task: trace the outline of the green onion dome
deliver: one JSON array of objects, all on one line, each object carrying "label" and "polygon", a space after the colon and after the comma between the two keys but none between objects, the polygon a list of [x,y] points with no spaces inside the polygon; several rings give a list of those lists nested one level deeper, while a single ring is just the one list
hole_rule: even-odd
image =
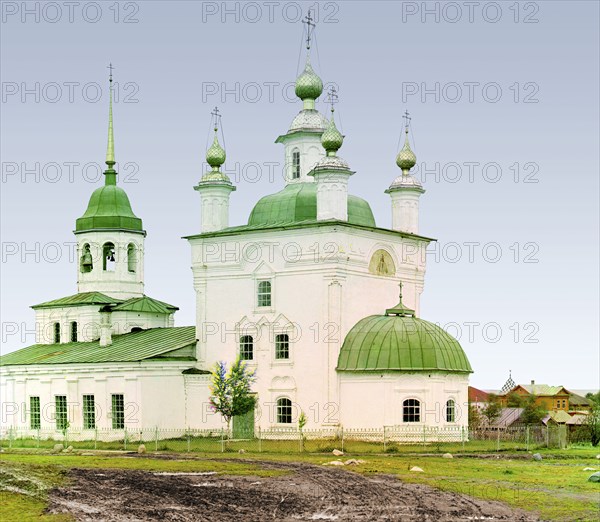
[{"label": "green onion dome", "polygon": [[343,143],[343,136],[336,127],[332,111],[331,119],[329,123],[328,127],[322,135],[321,140],[322,145],[328,154],[329,155],[335,154],[341,147]]},{"label": "green onion dome", "polygon": [[224,149],[220,146],[216,132],[215,128],[215,134],[213,142],[211,146],[207,151],[206,156],[206,160],[209,165],[214,169],[218,169],[226,160],[226,153]]},{"label": "green onion dome", "polygon": [[412,168],[416,163],[416,156],[412,150],[411,150],[408,138],[408,128],[406,131],[406,136],[404,146],[398,154],[396,160],[396,164],[401,168],[403,172],[406,172]]},{"label": "green onion dome", "polygon": [[322,94],[323,88],[323,84],[321,78],[313,71],[309,58],[307,58],[305,69],[297,79],[295,86],[295,93],[301,100],[310,99],[315,100]]}]

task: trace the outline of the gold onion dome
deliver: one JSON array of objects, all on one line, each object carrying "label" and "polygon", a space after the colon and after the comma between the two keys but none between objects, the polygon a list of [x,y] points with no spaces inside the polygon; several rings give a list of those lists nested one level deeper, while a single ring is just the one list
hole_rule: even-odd
[{"label": "gold onion dome", "polygon": [[406,137],[404,145],[400,152],[398,154],[396,160],[396,164],[401,168],[403,172],[407,171],[414,167],[416,163],[416,156],[412,150],[411,150],[408,138],[408,128],[406,131]]},{"label": "gold onion dome", "polygon": [[336,127],[333,115],[333,111],[328,127],[322,135],[321,140],[322,145],[329,155],[336,153],[341,147],[343,143],[343,136]]},{"label": "gold onion dome", "polygon": [[315,100],[322,94],[323,88],[323,84],[321,79],[314,71],[311,65],[309,57],[307,60],[304,70],[296,80],[295,89],[295,93],[301,100],[310,99]]},{"label": "gold onion dome", "polygon": [[226,158],[226,153],[224,149],[220,146],[216,132],[218,131],[215,127],[215,134],[213,142],[211,146],[207,151],[206,156],[206,161],[214,170],[218,170],[219,167],[225,162]]}]

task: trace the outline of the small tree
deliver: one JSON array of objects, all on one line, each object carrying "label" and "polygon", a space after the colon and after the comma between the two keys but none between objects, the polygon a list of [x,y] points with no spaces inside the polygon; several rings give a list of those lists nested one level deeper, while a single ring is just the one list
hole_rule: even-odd
[{"label": "small tree", "polygon": [[257,398],[251,391],[251,385],[256,381],[255,371],[248,370],[245,362],[241,361],[239,356],[228,370],[225,362],[220,361],[215,364],[212,374],[210,403],[215,410],[222,415],[227,424],[227,432],[229,435],[230,424],[231,420],[234,416],[243,415],[255,409]]},{"label": "small tree", "polygon": [[594,447],[600,445],[600,393],[585,395],[590,400],[591,406],[591,411],[587,416],[584,424],[589,432],[589,437],[590,441]]},{"label": "small tree", "polygon": [[473,404],[469,402],[468,413],[468,423],[469,429],[473,430],[477,430],[481,428],[482,422],[482,417],[479,409]]},{"label": "small tree", "polygon": [[546,416],[548,412],[544,405],[540,405],[536,404],[536,395],[529,395],[522,403],[523,411],[521,415],[520,420],[526,425],[530,425],[539,424],[542,419]]},{"label": "small tree", "polygon": [[502,405],[500,399],[497,395],[493,394],[489,394],[487,403],[486,404],[482,411],[483,416],[487,418],[488,423],[491,424],[501,415],[502,409]]},{"label": "small tree", "polygon": [[506,401],[508,407],[516,408],[523,407],[524,403],[524,398],[519,394],[515,392],[512,392],[508,394]]}]

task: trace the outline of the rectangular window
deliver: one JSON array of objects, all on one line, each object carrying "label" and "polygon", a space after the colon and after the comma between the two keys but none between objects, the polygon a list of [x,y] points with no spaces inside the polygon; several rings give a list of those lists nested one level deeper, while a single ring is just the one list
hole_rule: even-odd
[{"label": "rectangular window", "polygon": [[260,307],[270,307],[272,302],[271,297],[271,281],[261,281],[258,283],[257,294],[257,305]]},{"label": "rectangular window", "polygon": [[292,152],[292,179],[296,179],[300,178],[300,152],[296,150]]},{"label": "rectangular window", "polygon": [[290,354],[289,347],[289,338],[288,334],[277,334],[275,340],[275,358],[281,360],[289,359]]},{"label": "rectangular window", "polygon": [[77,342],[78,338],[77,322],[73,321],[71,324],[70,338],[71,342]]},{"label": "rectangular window", "polygon": [[121,394],[112,394],[112,429],[124,429],[125,425],[124,397],[122,394]]},{"label": "rectangular window", "polygon": [[58,344],[59,343],[61,342],[60,338],[61,336],[60,325],[61,324],[57,322],[55,323],[54,324],[54,343]]},{"label": "rectangular window", "polygon": [[67,397],[63,395],[56,395],[55,398],[55,416],[56,428],[60,430],[65,430],[68,426],[67,401]]},{"label": "rectangular window", "polygon": [[30,429],[36,429],[36,430],[41,428],[41,420],[40,397],[38,396],[30,396]]},{"label": "rectangular window", "polygon": [[94,395],[83,395],[83,429],[96,429],[95,406],[95,400]]},{"label": "rectangular window", "polygon": [[241,336],[240,339],[240,360],[253,360],[253,336]]}]

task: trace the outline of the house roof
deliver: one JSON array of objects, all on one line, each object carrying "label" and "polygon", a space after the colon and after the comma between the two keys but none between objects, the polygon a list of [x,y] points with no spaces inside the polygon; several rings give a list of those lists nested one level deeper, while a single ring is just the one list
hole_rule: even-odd
[{"label": "house roof", "polygon": [[146,296],[137,298],[133,298],[120,303],[115,306],[110,307],[111,311],[123,311],[146,312],[169,314],[179,309],[178,307]]},{"label": "house roof", "polygon": [[194,348],[196,341],[196,330],[194,326],[185,327],[157,328],[113,336],[111,345],[103,347],[99,346],[99,341],[56,344],[41,344],[33,345],[0,357],[0,366],[68,364],[79,363],[85,364],[123,362],[137,362],[150,359],[156,359],[195,360]]},{"label": "house roof", "polygon": [[468,386],[468,398],[469,402],[486,402],[488,399],[490,394],[489,393],[471,386]]},{"label": "house roof", "polygon": [[84,292],[42,303],[32,306],[33,309],[54,308],[77,306],[87,306],[94,305],[109,306],[109,311],[124,311],[145,312],[170,314],[174,312],[180,308],[173,305],[145,296],[133,298],[127,300],[117,299],[98,292]]},{"label": "house roof", "polygon": [[76,294],[31,306],[32,309],[63,307],[72,306],[101,305],[119,303],[122,301],[114,298],[113,298],[99,292],[84,292]]},{"label": "house roof", "polygon": [[580,406],[590,406],[590,402],[587,398],[577,394],[571,392],[569,396],[569,404],[571,407]]},{"label": "house roof", "polygon": [[567,412],[563,410],[558,410],[554,411],[550,411],[542,420],[543,424],[547,424],[548,420],[552,419],[555,422],[559,424],[566,424],[571,420],[571,416]]},{"label": "house roof", "polygon": [[513,389],[503,395],[507,395],[513,392],[520,388],[526,391],[527,393],[538,396],[548,396],[563,395],[567,395],[570,393],[562,386],[551,386],[544,384],[539,384],[527,385],[519,384],[513,388]]},{"label": "house roof", "polygon": [[518,422],[525,408],[518,408],[508,407],[506,408],[502,408],[500,415],[494,421],[491,425],[497,427],[506,427]]}]

